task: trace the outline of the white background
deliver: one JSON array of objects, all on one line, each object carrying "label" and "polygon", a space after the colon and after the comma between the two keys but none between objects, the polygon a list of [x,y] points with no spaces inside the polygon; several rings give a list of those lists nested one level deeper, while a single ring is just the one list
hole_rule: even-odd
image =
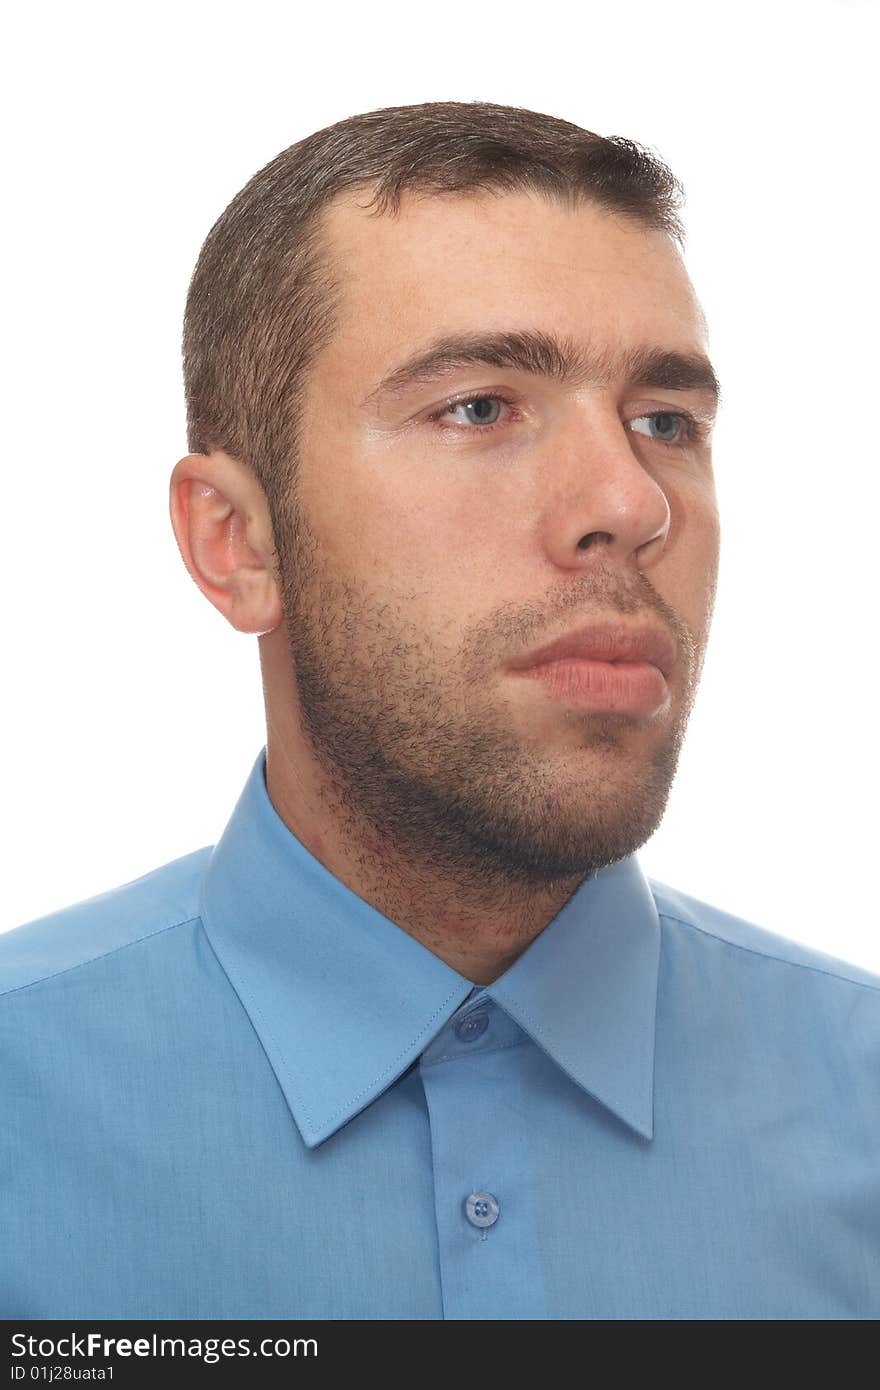
[{"label": "white background", "polygon": [[8,22],[3,100],[4,158],[4,470],[3,888],[2,929],[124,882],[218,838],[265,737],[256,637],[235,633],[201,595],[182,566],[167,515],[168,474],[186,448],[179,340],[187,285],[204,236],[235,193],[269,158],[310,132],[361,110],[438,99],[489,100],[546,111],[607,135],[626,135],[656,149],[686,185],[687,264],[709,321],[711,351],[726,394],[714,454],[723,528],[720,592],[703,681],[665,820],[639,857],[647,874],[770,929],[880,972],[876,895],[878,430],[877,423],[877,5],[873,3],[647,3],[372,5],[355,10],[253,1],[236,7],[183,1],[172,6],[29,5]]}]

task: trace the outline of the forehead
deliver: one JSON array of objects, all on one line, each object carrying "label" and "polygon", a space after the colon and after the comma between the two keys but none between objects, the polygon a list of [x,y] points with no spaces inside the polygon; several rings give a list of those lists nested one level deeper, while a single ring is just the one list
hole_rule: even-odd
[{"label": "forehead", "polygon": [[624,216],[587,204],[572,208],[530,192],[435,195],[403,193],[399,213],[376,215],[362,206],[368,199],[364,191],[346,191],[324,210],[322,238],[341,284],[340,327],[355,331],[377,372],[408,343],[448,331],[509,329],[512,321],[567,334],[576,340],[612,337],[692,349],[705,343],[705,323],[678,249],[667,235]]}]

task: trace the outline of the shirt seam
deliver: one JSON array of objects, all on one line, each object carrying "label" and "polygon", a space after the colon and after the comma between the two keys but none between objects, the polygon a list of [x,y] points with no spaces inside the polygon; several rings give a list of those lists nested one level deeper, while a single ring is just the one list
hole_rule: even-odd
[{"label": "shirt seam", "polygon": [[523,1036],[506,1042],[495,1044],[491,1046],[453,1053],[445,1053],[439,1057],[425,1060],[423,1052],[419,1060],[421,1068],[428,1067],[475,1056],[482,1056],[524,1044],[525,1037]]},{"label": "shirt seam", "polygon": [[796,961],[772,952],[731,940],[694,922],[658,908],[658,916],[696,931],[733,949],[756,955],[760,958],[807,970],[831,979],[848,983],[867,989],[876,994],[880,992],[880,986],[869,983],[840,972],[835,972],[807,962]]},{"label": "shirt seam", "polygon": [[151,931],[73,964],[40,976],[25,983],[0,991],[0,998],[7,997],[24,990],[33,988],[113,955],[132,946],[151,939],[165,932],[198,920],[199,914],[193,915]]}]

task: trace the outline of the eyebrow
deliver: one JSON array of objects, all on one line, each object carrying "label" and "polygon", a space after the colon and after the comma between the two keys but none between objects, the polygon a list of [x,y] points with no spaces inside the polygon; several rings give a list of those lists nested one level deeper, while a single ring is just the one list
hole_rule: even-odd
[{"label": "eyebrow", "polygon": [[438,338],[393,368],[363,400],[364,407],[399,398],[412,389],[436,382],[464,368],[477,365],[489,365],[543,376],[565,385],[592,385],[603,387],[622,377],[628,385],[703,392],[718,406],[721,398],[720,384],[710,360],[700,352],[689,352],[642,345],[627,349],[590,351],[567,339],[543,331],[525,330],[484,333],[463,333]]}]

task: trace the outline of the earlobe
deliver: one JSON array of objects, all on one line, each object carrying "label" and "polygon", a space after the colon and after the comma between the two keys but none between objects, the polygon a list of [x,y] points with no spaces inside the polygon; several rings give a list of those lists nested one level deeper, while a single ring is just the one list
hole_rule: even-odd
[{"label": "earlobe", "polygon": [[188,456],[177,463],[171,475],[169,505],[171,520],[180,553],[187,570],[206,597],[238,631],[262,634],[272,630],[281,622],[281,603],[270,560],[273,554],[271,527],[265,498],[255,479],[238,462],[220,454]]}]

